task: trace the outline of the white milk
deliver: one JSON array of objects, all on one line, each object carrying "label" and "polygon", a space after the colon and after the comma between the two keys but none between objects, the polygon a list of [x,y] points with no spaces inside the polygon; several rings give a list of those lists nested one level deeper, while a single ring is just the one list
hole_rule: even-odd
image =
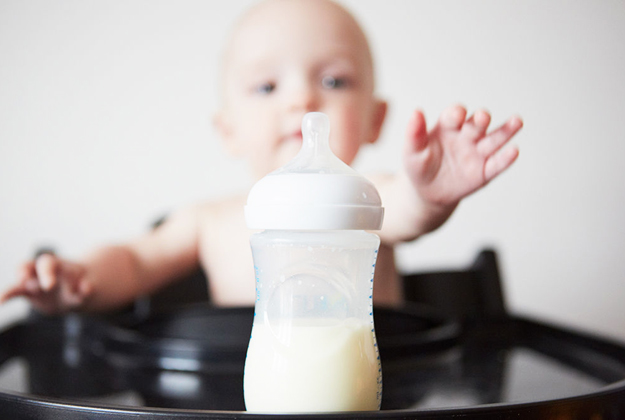
[{"label": "white milk", "polygon": [[379,359],[371,324],[354,319],[339,321],[299,320],[269,327],[262,323],[254,323],[246,361],[244,379],[244,391],[246,408],[250,411],[269,412],[301,412],[379,410],[381,398],[381,372]]}]

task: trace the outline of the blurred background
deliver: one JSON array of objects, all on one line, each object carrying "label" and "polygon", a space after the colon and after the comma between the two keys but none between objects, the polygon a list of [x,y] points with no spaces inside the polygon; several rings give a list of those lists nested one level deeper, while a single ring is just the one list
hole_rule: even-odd
[{"label": "blurred background", "polygon": [[[464,201],[449,222],[438,231],[397,249],[398,261],[403,272],[465,267],[483,247],[493,247],[499,254],[506,295],[511,311],[625,340],[625,227],[623,212],[625,201],[625,1],[583,1],[341,0],[358,19],[369,36],[376,64],[378,94],[390,102],[389,114],[379,143],[363,150],[354,167],[365,173],[395,171],[400,162],[407,118],[416,106],[424,110],[429,123],[434,124],[443,108],[461,102],[472,112],[483,106],[492,112],[494,126],[516,113],[522,116],[526,126],[515,139],[522,155],[507,173]],[[230,25],[254,1],[54,0],[0,0],[0,288],[5,289],[15,281],[18,265],[42,246],[51,246],[68,258],[77,258],[99,244],[123,241],[145,231],[154,220],[182,205],[245,191],[251,183],[244,164],[227,156],[210,122],[219,105],[217,71],[221,50]],[[25,315],[28,303],[18,299],[0,307],[0,326]]]}]

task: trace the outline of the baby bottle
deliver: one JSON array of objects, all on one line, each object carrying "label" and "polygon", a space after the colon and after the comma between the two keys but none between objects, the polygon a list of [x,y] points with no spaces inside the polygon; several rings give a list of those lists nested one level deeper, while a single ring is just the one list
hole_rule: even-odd
[{"label": "baby bottle", "polygon": [[364,231],[381,229],[383,214],[380,197],[374,185],[336,157],[329,148],[329,118],[323,113],[307,113],[302,122],[303,145],[297,156],[283,167],[271,173],[256,183],[250,192],[245,210],[246,221],[249,228],[263,230],[250,238],[255,270],[256,294],[254,321],[244,370],[244,396],[247,410],[261,412],[318,412],[364,410],[376,410],[380,408],[382,383],[381,368],[374,330],[372,299],[374,271],[380,241],[377,235]]}]

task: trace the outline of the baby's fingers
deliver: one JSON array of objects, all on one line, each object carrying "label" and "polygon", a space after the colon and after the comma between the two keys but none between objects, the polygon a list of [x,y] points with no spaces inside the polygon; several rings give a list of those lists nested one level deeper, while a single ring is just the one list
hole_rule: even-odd
[{"label": "baby's fingers", "polygon": [[0,303],[18,296],[22,296],[39,292],[41,289],[38,281],[36,277],[35,265],[34,261],[28,261],[20,266],[18,270],[18,280],[17,284],[0,295]]},{"label": "baby's fingers", "polygon": [[84,269],[82,265],[70,262],[59,258],[52,254],[42,254],[35,262],[36,275],[39,280],[40,287],[45,292],[50,292],[59,286],[59,282],[69,287],[69,290],[75,293],[80,293],[82,280],[84,273]]},{"label": "baby's fingers", "polygon": [[426,148],[428,144],[428,136],[424,114],[421,111],[417,110],[412,115],[409,122],[406,134],[406,149],[405,151],[407,155],[420,152]]},{"label": "baby's fingers", "polygon": [[449,107],[442,112],[438,123],[440,128],[444,130],[450,130],[455,131],[460,129],[465,121],[467,113],[467,111],[465,107],[461,105],[454,105]]},{"label": "baby's fingers", "polygon": [[497,176],[513,164],[519,154],[518,148],[510,146],[491,156],[486,160],[484,168],[484,178],[486,182],[488,182]]},{"label": "baby's fingers", "polygon": [[28,261],[20,266],[18,270],[18,283],[0,295],[0,303],[3,303],[13,298],[21,296],[30,296],[41,291],[38,281],[36,277],[35,262],[33,261]]},{"label": "baby's fingers", "polygon": [[522,120],[518,117],[513,117],[503,125],[486,136],[477,143],[477,151],[483,156],[488,157],[495,153],[502,147],[522,128],[523,124]]},{"label": "baby's fingers", "polygon": [[85,269],[82,265],[64,260],[59,260],[60,272],[63,278],[63,282],[71,293],[76,295],[83,296],[89,294],[91,291],[91,283],[85,280]]},{"label": "baby's fingers", "polygon": [[57,284],[57,278],[59,267],[59,260],[54,255],[45,253],[41,255],[36,259],[35,264],[36,277],[38,278],[42,290],[47,292],[52,290]]},{"label": "baby's fingers", "polygon": [[35,262],[31,260],[21,265],[18,270],[18,284],[24,287],[28,292],[35,293],[41,291],[41,288],[37,279],[36,275]]},{"label": "baby's fingers", "polygon": [[25,284],[19,284],[4,292],[0,297],[0,304],[4,303],[7,301],[16,297],[25,296],[29,296],[31,292],[28,289]]},{"label": "baby's fingers", "polygon": [[489,113],[485,110],[478,110],[463,124],[462,129],[462,136],[468,140],[472,142],[477,142],[484,137],[490,123],[491,117]]}]

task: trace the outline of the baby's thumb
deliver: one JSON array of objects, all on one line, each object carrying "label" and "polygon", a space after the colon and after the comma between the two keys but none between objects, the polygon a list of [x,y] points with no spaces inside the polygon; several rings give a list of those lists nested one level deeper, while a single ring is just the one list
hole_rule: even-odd
[{"label": "baby's thumb", "polygon": [[57,282],[58,259],[54,255],[45,253],[38,257],[35,262],[35,268],[40,285],[43,291],[50,291],[56,286]]}]

